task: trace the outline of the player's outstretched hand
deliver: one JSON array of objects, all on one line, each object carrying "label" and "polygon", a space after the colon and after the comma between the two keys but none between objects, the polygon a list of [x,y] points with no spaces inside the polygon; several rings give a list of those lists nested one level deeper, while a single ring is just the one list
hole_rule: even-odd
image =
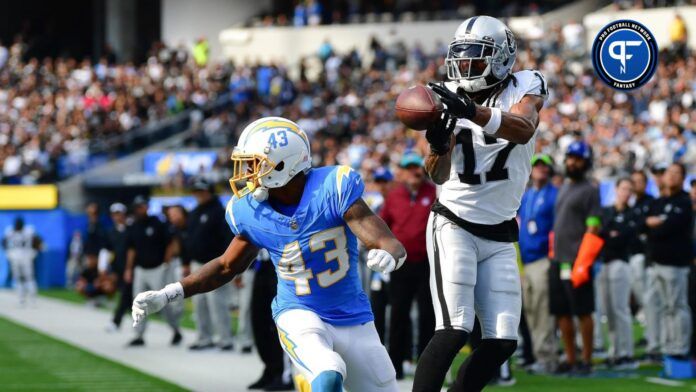
[{"label": "player's outstretched hand", "polygon": [[460,118],[473,119],[476,113],[476,105],[471,99],[466,96],[461,96],[447,88],[442,84],[429,83],[428,85],[432,90],[434,92],[439,95],[441,100],[446,105],[446,112],[456,117]]},{"label": "player's outstretched hand", "polygon": [[367,257],[367,266],[372,270],[378,272],[385,273],[389,273],[395,270],[396,266],[396,261],[392,255],[388,252],[382,249],[373,249],[368,252]]},{"label": "player's outstretched hand", "polygon": [[440,120],[432,124],[426,131],[426,139],[429,143],[432,152],[438,155],[443,155],[450,151],[451,136],[456,125],[456,119],[445,112],[441,116]]},{"label": "player's outstretched hand", "polygon": [[160,311],[167,303],[167,298],[165,294],[161,291],[148,291],[140,293],[136,296],[133,302],[132,309],[133,327],[135,327],[141,322],[150,314]]},{"label": "player's outstretched hand", "polygon": [[183,287],[179,282],[169,284],[162,289],[157,291],[148,291],[140,293],[136,296],[133,302],[132,309],[133,327],[135,327],[149,315],[160,311],[169,303],[175,301],[182,301],[184,297]]}]

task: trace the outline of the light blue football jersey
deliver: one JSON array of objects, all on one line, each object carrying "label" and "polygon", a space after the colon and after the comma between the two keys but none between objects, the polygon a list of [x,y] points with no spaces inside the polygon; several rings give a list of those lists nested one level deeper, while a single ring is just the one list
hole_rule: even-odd
[{"label": "light blue football jersey", "polygon": [[276,211],[268,201],[258,202],[249,194],[240,199],[234,198],[228,203],[226,214],[227,222],[235,235],[241,235],[258,247],[267,249],[275,266],[278,279],[277,294],[272,306],[274,320],[286,309],[307,309],[317,314],[323,321],[334,325],[345,326],[362,324],[373,320],[370,304],[359,279],[358,266],[359,259],[357,239],[342,217],[351,205],[363,195],[364,185],[360,175],[347,166],[328,166],[310,169],[302,198],[293,216],[286,216]]}]

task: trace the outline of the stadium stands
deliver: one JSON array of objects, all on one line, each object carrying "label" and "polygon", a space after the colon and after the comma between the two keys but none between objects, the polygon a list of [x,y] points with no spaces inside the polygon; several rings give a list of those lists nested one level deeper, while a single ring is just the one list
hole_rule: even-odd
[{"label": "stadium stands", "polygon": [[72,162],[82,162],[88,159],[91,145],[110,136],[122,134],[180,112],[189,107],[199,107],[216,98],[224,89],[228,72],[222,65],[199,67],[188,61],[189,52],[155,45],[145,65],[115,64],[103,58],[96,63],[72,58],[42,59],[23,59],[26,47],[20,39],[8,49],[0,49],[7,57],[0,57],[0,182],[7,184],[47,183],[58,180],[57,168],[59,159],[65,158]]}]

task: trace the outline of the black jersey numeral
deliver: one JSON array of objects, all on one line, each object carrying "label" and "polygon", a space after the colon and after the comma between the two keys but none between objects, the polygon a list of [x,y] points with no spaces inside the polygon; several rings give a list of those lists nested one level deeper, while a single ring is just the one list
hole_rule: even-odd
[{"label": "black jersey numeral", "polygon": [[[456,135],[456,142],[462,146],[463,161],[463,173],[457,173],[461,183],[472,185],[477,185],[482,183],[482,175],[475,173],[476,160],[473,139],[473,134],[471,128],[464,128]],[[516,144],[509,142],[503,149],[498,152],[490,170],[485,173],[487,182],[507,180],[509,176],[508,170],[505,166],[510,153]],[[484,140],[487,145],[497,143],[496,139],[485,134]]]}]

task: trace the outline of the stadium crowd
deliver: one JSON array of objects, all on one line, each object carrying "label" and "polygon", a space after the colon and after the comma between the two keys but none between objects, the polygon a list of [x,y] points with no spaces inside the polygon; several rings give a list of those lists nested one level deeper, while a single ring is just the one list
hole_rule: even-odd
[{"label": "stadium crowd", "polygon": [[[228,65],[195,63],[184,50],[160,50],[143,65],[79,62],[75,60],[21,60],[20,49],[13,45],[4,63],[0,55],[0,154],[3,183],[40,181],[50,173],[50,159],[65,154],[88,154],[88,139],[123,132],[188,107],[201,105],[226,89],[232,94],[233,105],[200,122],[191,142],[202,147],[234,145],[243,127],[254,119],[275,114],[295,120],[311,137],[314,166],[345,164],[361,171],[367,182],[367,197],[375,210],[389,202],[390,192],[404,182],[418,190],[424,178],[415,178],[420,161],[414,157],[426,155],[429,146],[420,132],[407,129],[394,118],[393,107],[397,94],[412,84],[444,79],[445,42],[432,49],[398,42],[386,43],[372,40],[369,53],[337,53],[328,41],[294,69],[284,64]],[[561,172],[570,145],[583,140],[594,149],[592,179],[603,180],[631,175],[643,176],[652,168],[656,183],[665,172],[681,180],[696,168],[696,57],[687,50],[664,49],[653,81],[633,94],[614,91],[595,78],[583,50],[585,44],[577,39],[583,26],[571,23],[544,31],[543,39],[521,40],[516,69],[539,69],[546,77],[550,96],[541,115],[536,148],[542,163]],[[410,369],[397,363],[414,357],[408,348],[392,351],[401,376]],[[631,179],[630,190],[622,189],[623,195],[632,200],[641,197],[639,180]],[[631,365],[634,357],[632,348],[616,356],[610,364]],[[543,351],[529,349],[534,343],[526,342],[528,364]],[[613,220],[625,201],[617,200],[616,211],[602,211]],[[635,251],[623,249],[610,257],[627,258]],[[676,189],[662,195],[666,197],[686,197]],[[389,279],[370,276],[368,280],[382,282],[373,286],[374,290]],[[649,246],[636,230],[629,235]],[[625,306],[610,310],[624,317]],[[690,234],[694,221],[680,227]],[[529,327],[531,342],[540,337]],[[691,203],[696,203],[696,187],[692,187]],[[642,298],[635,297],[635,306],[644,306]],[[595,321],[607,318],[607,312],[595,317]],[[611,230],[598,235],[614,238]],[[667,338],[658,338],[661,343],[674,344]],[[658,350],[647,354],[676,354]],[[629,185],[619,181],[616,188]],[[558,174],[555,185],[564,179]]]},{"label": "stadium crowd", "polygon": [[[367,175],[380,166],[397,167],[401,154],[410,149],[424,155],[428,150],[421,133],[407,129],[393,116],[393,104],[399,92],[412,84],[444,79],[444,55],[447,49],[444,44],[428,50],[417,44],[410,48],[399,42],[385,45],[373,39],[371,53],[362,56],[356,52],[336,53],[328,41],[318,49],[316,57],[307,58],[299,67],[297,80],[289,77],[293,72],[282,64],[241,66],[233,70],[229,87],[235,104],[233,109],[218,114],[203,123],[199,145],[208,146],[212,140],[217,146],[233,145],[243,126],[253,119],[270,115],[279,115],[296,120],[313,138],[314,164],[347,164],[360,169]],[[596,157],[594,177],[601,180],[628,174],[634,170],[648,169],[655,165],[676,162],[685,163],[690,173],[696,162],[696,62],[696,57],[689,53],[664,49],[656,75],[646,87],[637,92],[627,93],[612,90],[596,78],[584,53],[584,43],[577,38],[583,27],[578,24],[570,24],[545,32],[542,39],[524,41],[520,45],[516,69],[540,69],[548,81],[550,97],[541,115],[536,150],[547,153],[560,161],[566,148],[573,140],[584,139],[594,147]]]},{"label": "stadium crowd", "polygon": [[0,183],[15,184],[47,183],[57,180],[57,159],[64,157],[75,162],[85,161],[90,152],[90,142],[129,131],[180,112],[187,108],[203,106],[224,91],[228,73],[223,64],[206,67],[191,59],[188,51],[181,48],[168,48],[160,44],[153,45],[149,58],[144,64],[116,63],[112,56],[107,56],[94,63],[88,59],[62,58],[50,59],[24,58],[27,47],[19,37],[8,49],[0,44]]}]

